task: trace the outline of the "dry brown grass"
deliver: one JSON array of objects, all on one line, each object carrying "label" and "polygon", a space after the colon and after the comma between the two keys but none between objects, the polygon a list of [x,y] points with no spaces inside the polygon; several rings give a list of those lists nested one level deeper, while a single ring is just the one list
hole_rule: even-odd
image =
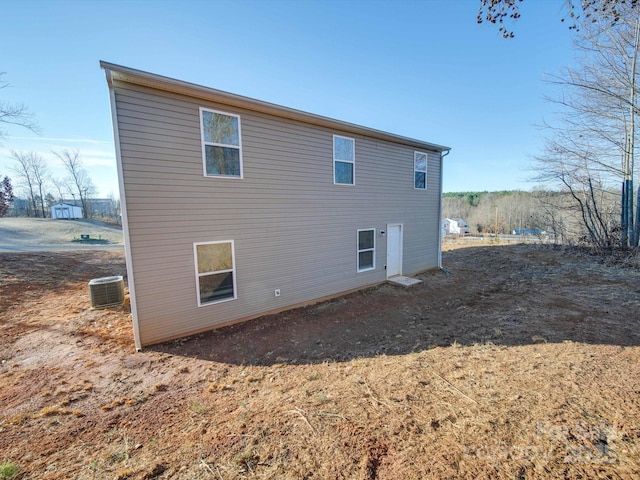
[{"label": "dry brown grass", "polygon": [[51,254],[52,271],[64,270],[72,283],[51,294],[42,294],[52,280],[40,278],[42,258],[36,255],[3,256],[0,268],[0,294],[5,321],[0,328],[0,451],[30,479],[96,478],[259,479],[578,478],[637,478],[640,473],[640,321],[629,314],[640,309],[640,273],[616,263],[606,263],[585,255],[532,246],[457,250],[445,254],[445,266],[453,275],[430,271],[421,276],[424,282],[411,290],[382,286],[329,302],[151,348],[138,354],[133,349],[127,310],[90,311],[85,280],[123,267],[122,258],[112,253]]}]

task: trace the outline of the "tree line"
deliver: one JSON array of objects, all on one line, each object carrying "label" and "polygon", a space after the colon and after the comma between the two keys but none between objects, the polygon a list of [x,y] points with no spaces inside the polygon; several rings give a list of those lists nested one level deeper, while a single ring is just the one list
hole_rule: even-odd
[{"label": "tree line", "polygon": [[9,155],[13,163],[12,169],[13,177],[4,176],[0,182],[0,217],[7,215],[41,218],[51,217],[50,207],[63,202],[80,207],[83,218],[92,218],[98,216],[118,219],[119,202],[113,198],[96,200],[97,189],[88,173],[84,167],[78,151],[64,149],[51,152],[63,165],[67,174],[64,178],[53,177],[50,172],[49,165],[42,155],[33,152],[11,151]]},{"label": "tree line", "polygon": [[[640,248],[640,169],[635,159],[638,150],[636,117],[640,111],[638,102],[640,41],[640,0],[563,0],[567,10],[562,18],[574,32],[575,63],[557,75],[548,76],[547,81],[556,94],[548,99],[559,107],[556,119],[543,125],[547,133],[544,150],[536,156],[534,167],[536,174],[533,179],[541,190],[534,192],[472,192],[444,195],[444,215],[465,218],[474,231],[506,232],[521,228],[532,228],[552,231],[569,241],[585,242],[596,248]],[[55,152],[70,173],[62,183],[45,175],[37,155],[13,152],[19,185],[27,194],[31,212],[43,216],[46,193],[42,188],[47,180],[57,189],[59,199],[64,191],[77,197],[87,216],[87,200],[95,191],[82,167],[77,152]],[[513,37],[512,23],[520,17],[519,5],[523,0],[479,0],[480,5],[477,21],[496,24],[505,38]],[[36,131],[37,127],[25,106],[0,102],[0,124],[17,124]],[[0,176],[0,213],[6,213],[5,205],[14,196],[9,178]],[[0,72],[0,90],[5,86]]]},{"label": "tree line", "polygon": [[16,186],[21,189],[21,196],[24,202],[19,202],[14,199],[15,214],[34,217],[49,217],[49,207],[64,201],[81,207],[83,219],[93,217],[92,201],[98,191],[83,165],[79,152],[65,149],[51,152],[63,165],[67,174],[64,178],[58,178],[51,175],[47,162],[40,154],[32,152],[10,151],[10,157],[13,162],[13,170]]},{"label": "tree line", "polygon": [[640,40],[640,11],[635,2],[619,2],[616,6],[616,21],[613,25],[610,18],[596,15],[581,24],[581,28],[574,38],[575,63],[557,75],[549,76],[546,80],[558,93],[548,99],[559,108],[555,120],[544,125],[547,133],[544,150],[534,158],[535,182],[550,189],[556,189],[563,194],[561,206],[566,207],[579,221],[583,237],[596,248],[638,248],[640,244],[640,188],[633,187],[636,176],[640,186],[640,170],[635,159],[638,150],[636,117],[640,111],[638,103]]},{"label": "tree line", "polygon": [[[111,205],[101,206],[100,212],[96,212],[95,196],[98,191],[83,164],[79,151],[63,149],[51,152],[63,165],[67,175],[62,178],[52,176],[47,162],[39,153],[11,150],[9,156],[12,163],[12,179],[4,171],[0,176],[0,218],[8,214],[12,205],[14,215],[47,218],[51,206],[66,201],[81,207],[83,218],[91,218],[96,213],[117,218],[119,205],[115,199],[108,199]],[[40,129],[31,112],[22,104],[4,102],[0,97],[0,143],[6,138],[7,133],[3,126],[14,125],[28,129],[35,133],[40,133]],[[5,72],[0,72],[0,91],[10,85],[4,80]]]},{"label": "tree line", "polygon": [[585,236],[581,216],[572,204],[572,198],[567,192],[543,190],[526,191],[514,190],[515,191],[451,192],[443,194],[443,218],[460,218],[468,222],[470,234],[510,234],[524,230],[543,232],[554,237],[557,241],[566,244],[588,244],[589,240]]},{"label": "tree line", "polygon": [[[598,249],[627,248],[640,249],[640,169],[636,160],[638,150],[636,117],[640,111],[638,100],[640,63],[640,0],[566,0],[567,14],[562,20],[569,19],[569,28],[575,31],[573,42],[575,62],[556,75],[549,75],[546,80],[554,94],[546,99],[558,107],[555,118],[542,126],[546,133],[544,149],[534,159],[532,180],[541,190],[533,192],[492,192],[451,194],[444,202],[444,214],[465,217],[472,230],[506,232],[522,221],[524,228],[550,230],[570,241],[580,241]],[[497,24],[501,33],[508,39],[514,36],[505,21],[514,22],[520,17],[519,0],[482,0],[478,20]]]}]

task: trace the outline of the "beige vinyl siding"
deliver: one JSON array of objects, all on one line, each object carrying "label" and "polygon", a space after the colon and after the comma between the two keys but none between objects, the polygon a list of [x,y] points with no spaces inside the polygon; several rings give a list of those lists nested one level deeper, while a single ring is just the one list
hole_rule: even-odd
[{"label": "beige vinyl siding", "polygon": [[[440,153],[429,152],[427,190],[413,190],[413,153],[417,148],[259,113],[252,111],[121,82],[114,82],[122,167],[129,226],[129,240],[142,346],[203,330],[226,323],[385,281],[386,239],[378,234],[390,223],[402,223],[404,230],[403,274],[412,274],[438,265]],[[205,177],[203,173],[199,106],[241,116],[244,179]],[[198,307],[192,243],[234,240],[237,300]],[[348,188],[333,184],[333,134],[355,138],[356,184]],[[357,273],[356,231],[363,228],[376,228],[375,270]],[[281,297],[275,297],[274,289],[280,289]]]}]

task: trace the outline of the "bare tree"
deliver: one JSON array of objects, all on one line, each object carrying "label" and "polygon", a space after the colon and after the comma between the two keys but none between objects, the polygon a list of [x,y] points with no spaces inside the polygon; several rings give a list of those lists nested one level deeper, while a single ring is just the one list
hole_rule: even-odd
[{"label": "bare tree", "polygon": [[572,131],[563,131],[561,128],[553,132],[553,136],[547,139],[544,152],[536,158],[538,174],[535,181],[559,188],[560,194],[547,203],[555,202],[555,208],[564,210],[563,223],[564,234],[569,238],[581,239],[595,247],[606,249],[618,244],[620,240],[619,215],[619,198],[615,186],[620,177],[620,169],[603,162],[603,154],[590,141]]},{"label": "bare tree", "polygon": [[463,218],[469,225],[471,233],[510,233],[516,230],[524,230],[536,229],[553,231],[554,227],[553,222],[541,207],[540,195],[522,191],[503,191],[499,192],[472,192],[444,193],[443,198],[443,218]]},{"label": "bare tree", "polygon": [[38,204],[40,204],[40,212],[43,219],[46,216],[44,204],[44,186],[48,172],[46,163],[43,158],[39,154],[32,152],[21,152],[11,150],[10,155],[16,163],[14,170],[28,194],[30,203],[34,216],[39,217]]},{"label": "bare tree", "polygon": [[[626,10],[635,8],[640,4],[640,0],[563,0],[566,7],[567,13],[560,18],[561,23],[567,21],[570,29],[579,31],[583,23],[599,20],[605,20],[611,26],[616,24],[624,14]],[[519,6],[523,0],[481,0],[477,18],[478,23],[486,22],[498,25],[499,31],[504,38],[514,38],[514,31],[507,25],[516,21],[521,15]]]},{"label": "bare tree", "polygon": [[64,192],[66,191],[70,193],[72,191],[66,183],[65,180],[55,177],[50,177],[50,180],[58,192],[58,196],[57,200],[61,203],[64,198]]},{"label": "bare tree", "polygon": [[45,195],[44,188],[48,175],[48,169],[44,159],[40,155],[34,154],[31,165],[33,177],[38,190],[38,197],[40,204],[42,218],[46,218],[45,207]]},{"label": "bare tree", "polygon": [[[581,28],[575,40],[576,67],[566,68],[561,75],[549,77],[549,82],[561,90],[561,94],[551,100],[561,107],[556,126],[548,126],[550,133],[545,151],[536,158],[537,181],[555,184],[568,194],[581,218],[586,237],[594,246],[610,247],[617,243],[624,247],[638,245],[638,237],[633,214],[633,186],[635,143],[635,117],[638,113],[637,92],[638,87],[636,62],[640,53],[640,9],[621,6],[617,13],[623,12],[612,27],[608,19],[595,17]],[[622,184],[622,195],[614,195],[615,186]]]},{"label": "bare tree", "polygon": [[27,212],[27,216],[30,216],[30,211],[36,212],[36,201],[34,188],[35,188],[30,166],[30,160],[27,153],[12,151],[9,153],[16,163],[14,171],[21,184],[28,194],[30,207]]},{"label": "bare tree", "polygon": [[572,203],[567,201],[567,195],[561,192],[541,190],[536,190],[531,194],[535,199],[536,213],[532,222],[539,228],[543,228],[550,234],[555,244],[569,244],[573,239],[569,234],[569,228],[570,220],[566,214],[567,206]]},{"label": "bare tree", "polygon": [[[22,104],[11,103],[0,101],[0,124],[12,125],[16,125],[24,127],[36,133],[39,133],[39,128],[33,117],[32,113]],[[9,84],[3,78],[6,72],[0,72],[0,90],[9,87]],[[0,128],[0,141],[6,136],[6,131]]]},{"label": "bare tree", "polygon": [[96,193],[96,188],[88,174],[84,168],[78,150],[72,151],[65,149],[60,151],[53,151],[54,155],[59,158],[65,167],[69,175],[69,183],[71,186],[73,195],[78,194],[80,200],[84,218],[89,218],[90,215],[88,198]]}]

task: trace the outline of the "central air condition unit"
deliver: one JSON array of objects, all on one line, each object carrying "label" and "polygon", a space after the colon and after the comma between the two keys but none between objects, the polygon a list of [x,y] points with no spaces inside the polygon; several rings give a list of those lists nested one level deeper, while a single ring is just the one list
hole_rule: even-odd
[{"label": "central air condition unit", "polygon": [[116,305],[121,305],[124,301],[124,284],[122,276],[113,276],[93,279],[89,282],[89,288],[91,303],[91,308],[96,309]]}]

